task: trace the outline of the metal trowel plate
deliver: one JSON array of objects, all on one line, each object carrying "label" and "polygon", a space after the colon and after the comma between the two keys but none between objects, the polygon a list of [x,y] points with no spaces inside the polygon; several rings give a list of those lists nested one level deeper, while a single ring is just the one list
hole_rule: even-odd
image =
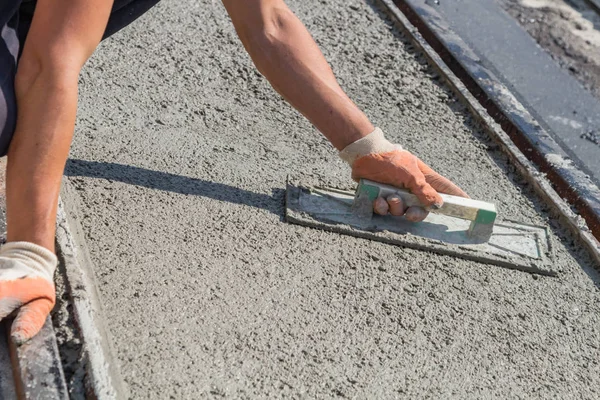
[{"label": "metal trowel plate", "polygon": [[557,275],[553,268],[553,253],[550,238],[545,227],[507,221],[496,222],[492,236],[486,243],[478,242],[467,235],[469,221],[431,213],[424,221],[417,223],[411,222],[402,217],[384,216],[374,215],[372,219],[364,219],[353,214],[351,208],[354,198],[354,192],[310,186],[304,186],[300,183],[288,182],[286,196],[286,220],[292,223],[406,247],[415,248],[520,270],[548,275]]}]

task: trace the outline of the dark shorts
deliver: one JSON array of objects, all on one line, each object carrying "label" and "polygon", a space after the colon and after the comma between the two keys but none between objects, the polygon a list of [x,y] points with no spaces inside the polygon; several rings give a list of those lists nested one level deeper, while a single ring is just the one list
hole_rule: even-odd
[{"label": "dark shorts", "polygon": [[[0,0],[0,156],[6,155],[13,135],[16,123],[17,108],[14,90],[14,82],[19,56],[27,35],[35,9],[35,0]],[[111,15],[104,34],[103,40],[132,22],[161,0],[115,0]]]}]

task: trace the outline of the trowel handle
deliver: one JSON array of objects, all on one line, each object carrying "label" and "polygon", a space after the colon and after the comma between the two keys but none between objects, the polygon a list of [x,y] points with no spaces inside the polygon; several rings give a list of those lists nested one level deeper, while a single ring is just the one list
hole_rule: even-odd
[{"label": "trowel handle", "polygon": [[[450,195],[440,193],[444,202],[441,208],[437,209],[431,208],[427,208],[427,210],[434,213],[441,214],[485,224],[493,224],[495,220],[497,213],[495,205],[491,203]],[[378,197],[386,198],[395,194],[401,198],[407,207],[415,206],[424,207],[423,205],[415,195],[406,190],[364,179],[361,179],[356,193],[366,193],[373,201]]]}]

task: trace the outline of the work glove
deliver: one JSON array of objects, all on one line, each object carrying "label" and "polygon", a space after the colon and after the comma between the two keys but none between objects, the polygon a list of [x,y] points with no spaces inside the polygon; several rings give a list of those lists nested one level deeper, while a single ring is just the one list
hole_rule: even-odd
[{"label": "work glove", "polygon": [[467,194],[445,177],[441,176],[415,156],[401,147],[386,140],[381,129],[376,128],[372,133],[347,146],[338,155],[352,167],[352,178],[358,182],[361,178],[406,189],[418,197],[424,207],[406,207],[399,196],[392,195],[386,199],[379,197],[374,203],[374,212],[381,215],[391,214],[397,216],[404,215],[406,219],[415,222],[423,221],[428,215],[426,209],[442,207],[443,201],[439,193],[442,193],[469,198]]},{"label": "work glove", "polygon": [[57,265],[57,257],[48,249],[29,242],[9,242],[0,249],[0,321],[16,311],[16,316],[11,329],[12,339],[18,344],[22,344],[39,332],[55,303],[55,288],[53,282],[53,275]]}]

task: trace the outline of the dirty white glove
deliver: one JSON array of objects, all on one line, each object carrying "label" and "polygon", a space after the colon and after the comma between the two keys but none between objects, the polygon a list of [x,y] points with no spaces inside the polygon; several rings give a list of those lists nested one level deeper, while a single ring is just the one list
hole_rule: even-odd
[{"label": "dirty white glove", "polygon": [[57,257],[49,250],[41,246],[27,242],[9,242],[0,248],[0,321],[18,310],[16,317],[11,329],[11,335],[17,344],[23,343],[39,332],[55,303],[55,290],[53,282],[53,277],[57,264]]},{"label": "dirty white glove", "polygon": [[[381,129],[376,128],[373,132],[349,145],[338,154],[352,167],[352,178],[357,181],[362,178],[407,189],[417,196],[424,206],[440,206],[444,203],[438,192],[457,196],[468,197],[466,193],[448,179],[440,175],[415,156],[398,145],[390,142],[385,138]],[[392,196],[386,199],[378,198],[374,203],[374,212],[383,215],[390,213],[398,216],[405,215],[407,219],[415,222],[425,220],[427,213],[424,208],[418,207],[406,208],[401,198],[397,196]]]},{"label": "dirty white glove", "polygon": [[361,157],[371,154],[387,153],[396,150],[403,150],[401,145],[390,143],[385,137],[383,132],[380,128],[376,128],[373,132],[354,142],[349,145],[341,151],[340,150],[339,156],[351,166],[352,166],[355,160]]}]

